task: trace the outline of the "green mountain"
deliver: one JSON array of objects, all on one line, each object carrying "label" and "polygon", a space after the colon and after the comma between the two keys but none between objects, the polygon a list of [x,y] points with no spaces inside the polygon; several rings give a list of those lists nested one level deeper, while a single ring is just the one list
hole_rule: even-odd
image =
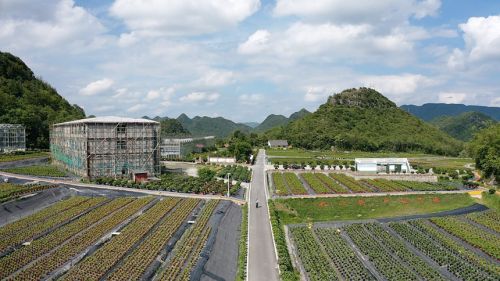
[{"label": "green mountain", "polygon": [[472,139],[475,133],[496,123],[496,121],[491,118],[487,115],[477,112],[466,112],[456,116],[444,116],[433,119],[430,123],[436,126],[451,136],[457,139],[464,141],[468,141]]},{"label": "green mountain", "polygon": [[30,68],[19,58],[9,53],[0,52],[0,123],[11,123],[22,124],[26,126],[26,144],[28,148],[41,148],[45,149],[49,147],[49,127],[51,124],[83,118],[85,118],[85,114],[83,109],[76,105],[72,105],[57,93],[57,91],[47,83],[38,78],[36,78]]},{"label": "green mountain", "polygon": [[230,120],[220,117],[215,117],[215,118],[203,116],[204,117],[197,116],[191,119],[185,114],[181,114],[177,119],[184,128],[190,132],[194,136],[207,136],[212,135],[220,138],[224,138],[228,136],[232,133],[237,130],[244,132],[250,132],[252,128],[244,124],[234,122]]},{"label": "green mountain", "polygon": [[500,121],[500,107],[495,107],[479,106],[459,104],[430,103],[419,106],[413,105],[402,105],[401,108],[406,111],[426,121],[429,121],[438,117],[443,116],[457,116],[463,113],[468,112],[479,112],[489,116],[496,121]]},{"label": "green mountain", "polygon": [[252,128],[254,128],[258,126],[260,124],[257,122],[243,122],[245,123],[241,123],[248,126]]},{"label": "green mountain", "polygon": [[288,118],[282,115],[278,115],[272,114],[267,117],[259,126],[255,127],[255,131],[260,132],[264,132],[276,127],[278,127],[286,125],[292,121],[294,121],[303,117],[311,113],[305,109],[301,109],[301,110],[290,115]]},{"label": "green mountain", "polygon": [[349,89],[329,97],[327,103],[321,105],[317,111],[291,123],[279,129],[275,129],[268,132],[268,137],[286,139],[294,146],[309,149],[327,149],[334,148],[344,150],[383,151],[416,151],[428,153],[447,155],[457,155],[463,148],[463,143],[452,138],[435,127],[430,125],[399,108],[391,101],[375,90],[367,88]]}]

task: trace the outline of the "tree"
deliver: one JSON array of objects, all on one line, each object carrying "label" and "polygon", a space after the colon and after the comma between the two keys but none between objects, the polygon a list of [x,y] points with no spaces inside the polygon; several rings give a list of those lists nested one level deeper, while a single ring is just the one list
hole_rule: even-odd
[{"label": "tree", "polygon": [[216,175],[216,172],[211,169],[207,167],[203,167],[198,170],[198,175],[200,179],[204,182],[208,182],[214,179]]},{"label": "tree", "polygon": [[495,177],[496,181],[500,182],[500,124],[496,124],[478,132],[468,146],[469,153],[475,160],[476,167],[480,169],[485,177]]}]

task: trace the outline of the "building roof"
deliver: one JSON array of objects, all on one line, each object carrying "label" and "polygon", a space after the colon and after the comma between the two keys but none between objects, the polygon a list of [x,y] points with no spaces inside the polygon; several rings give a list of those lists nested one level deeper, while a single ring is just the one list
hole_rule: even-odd
[{"label": "building roof", "polygon": [[24,128],[24,125],[20,124],[0,124],[0,128],[5,129],[12,129],[10,128],[20,129]]},{"label": "building roof", "polygon": [[54,125],[61,125],[87,123],[144,123],[159,124],[159,122],[153,120],[138,118],[128,118],[124,117],[108,116],[101,116],[103,117],[99,117],[89,118],[83,119],[60,123]]},{"label": "building roof", "polygon": [[385,164],[404,163],[404,164],[408,163],[408,159],[406,158],[355,158],[355,162],[358,164],[381,164],[379,163]]},{"label": "building roof", "polygon": [[287,140],[268,140],[269,146],[288,146],[288,144]]}]

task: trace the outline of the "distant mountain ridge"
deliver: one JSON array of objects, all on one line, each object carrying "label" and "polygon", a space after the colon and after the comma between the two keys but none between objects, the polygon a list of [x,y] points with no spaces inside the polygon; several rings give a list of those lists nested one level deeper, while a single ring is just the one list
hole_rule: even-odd
[{"label": "distant mountain ridge", "polygon": [[456,116],[466,112],[479,112],[489,116],[496,121],[500,121],[500,107],[477,106],[475,105],[453,104],[435,103],[427,103],[420,106],[414,105],[402,105],[400,108],[411,114],[420,118],[426,121],[429,121],[438,117],[443,116]]},{"label": "distant mountain ridge", "polygon": [[327,102],[319,107],[317,111],[277,129],[273,129],[267,133],[269,138],[286,139],[293,146],[309,149],[331,149],[373,151],[416,151],[435,154],[456,155],[463,150],[463,143],[454,139],[438,129],[397,107],[394,103],[378,92],[369,88],[358,88],[345,90],[328,98]]},{"label": "distant mountain ridge", "polygon": [[218,117],[196,116],[191,119],[185,114],[181,114],[176,118],[184,128],[188,131],[194,136],[207,136],[212,135],[220,138],[224,138],[228,136],[232,133],[237,130],[244,132],[248,132],[253,131],[251,127],[241,123],[237,123],[222,117]]},{"label": "distant mountain ridge", "polygon": [[282,115],[279,115],[271,114],[260,124],[256,127],[255,126],[255,131],[258,132],[264,132],[273,128],[282,126],[286,125],[290,122],[294,121],[303,117],[311,113],[304,108],[299,111],[291,114],[288,118]]},{"label": "distant mountain ridge", "polygon": [[444,132],[457,139],[464,141],[468,141],[473,138],[474,134],[496,123],[496,121],[487,115],[477,112],[466,112],[456,116],[444,116],[438,117],[430,121],[430,123],[438,127]]}]

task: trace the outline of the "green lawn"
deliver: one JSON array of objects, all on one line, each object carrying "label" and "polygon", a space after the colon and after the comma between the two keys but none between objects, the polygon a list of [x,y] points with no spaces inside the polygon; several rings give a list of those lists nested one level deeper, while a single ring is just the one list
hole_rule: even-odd
[{"label": "green lawn", "polygon": [[474,160],[470,158],[463,158],[445,157],[441,157],[436,156],[432,157],[424,157],[410,158],[409,160],[411,165],[417,165],[421,167],[426,168],[437,167],[447,169],[464,169],[466,164],[473,164]]},{"label": "green lawn", "polygon": [[482,193],[482,199],[478,202],[485,205],[492,209],[494,209],[498,211],[500,211],[500,194],[498,191],[494,194],[489,194],[487,191]]},{"label": "green lawn", "polygon": [[32,166],[20,167],[16,168],[4,169],[5,172],[9,172],[11,173],[28,175],[39,176],[61,177],[67,176],[66,175],[66,173],[62,171],[57,167],[52,165],[34,165],[36,166]]},{"label": "green lawn", "polygon": [[277,212],[283,224],[300,223],[324,221],[349,220],[391,217],[438,212],[450,210],[471,205],[475,202],[468,194],[428,194],[424,195],[385,196],[369,197],[320,198],[302,199],[277,199],[274,201]]},{"label": "green lawn", "polygon": [[34,158],[44,157],[48,157],[50,153],[46,152],[25,152],[27,153],[19,154],[0,154],[0,162],[7,162],[21,160],[29,159]]}]

